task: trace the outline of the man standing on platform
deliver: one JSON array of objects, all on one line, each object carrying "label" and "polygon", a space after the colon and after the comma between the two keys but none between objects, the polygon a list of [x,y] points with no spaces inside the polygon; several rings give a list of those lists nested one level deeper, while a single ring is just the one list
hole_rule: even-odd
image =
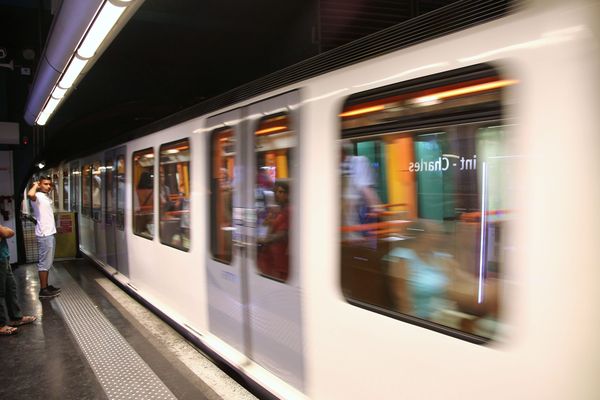
[{"label": "man standing on platform", "polygon": [[39,260],[37,265],[40,284],[39,298],[49,298],[57,296],[61,289],[48,284],[49,271],[52,266],[55,252],[55,240],[56,228],[53,209],[53,202],[48,193],[52,190],[52,179],[48,176],[43,176],[38,181],[34,182],[27,194],[32,206],[37,223],[35,228],[35,232],[38,242],[39,256]]},{"label": "man standing on platform", "polygon": [[32,323],[38,318],[34,316],[24,316],[21,311],[17,298],[17,287],[10,264],[10,259],[9,248],[6,239],[15,235],[13,230],[0,224],[0,336],[8,336],[18,333],[16,326]]}]

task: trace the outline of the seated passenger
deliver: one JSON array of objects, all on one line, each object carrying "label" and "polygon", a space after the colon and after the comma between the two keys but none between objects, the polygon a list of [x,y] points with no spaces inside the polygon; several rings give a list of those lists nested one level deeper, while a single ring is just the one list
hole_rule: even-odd
[{"label": "seated passenger", "polygon": [[[414,239],[409,239],[407,245],[393,249],[385,258],[389,263],[389,273],[391,288],[398,311],[427,320],[453,326],[466,332],[479,333],[478,321],[482,318],[487,318],[493,323],[496,319],[498,291],[497,279],[488,273],[480,283],[478,276],[465,270],[467,266],[458,264],[454,255],[447,250],[447,242],[444,236],[442,223],[421,220],[410,230],[417,233]],[[453,321],[447,320],[451,314]]]},{"label": "seated passenger", "polygon": [[452,256],[444,251],[440,244],[440,232],[441,226],[431,221],[421,221],[414,227],[409,229],[413,232],[417,232],[411,247],[398,247],[394,249],[385,257],[391,263],[388,274],[393,278],[392,290],[399,311],[423,319],[432,320],[440,304],[446,296],[446,291],[449,281],[449,272],[453,267],[454,261]]}]

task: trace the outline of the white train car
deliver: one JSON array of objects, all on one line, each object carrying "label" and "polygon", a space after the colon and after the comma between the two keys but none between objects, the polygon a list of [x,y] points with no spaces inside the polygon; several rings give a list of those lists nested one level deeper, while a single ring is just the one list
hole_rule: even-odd
[{"label": "white train car", "polygon": [[[362,41],[382,40],[379,55],[370,56],[251,94],[234,103],[223,96],[197,109],[195,115],[179,116],[155,126],[133,141],[65,164],[70,200],[61,202],[79,212],[81,250],[191,340],[264,389],[266,397],[324,399],[453,398],[592,399],[600,392],[596,375],[600,365],[598,301],[594,288],[600,277],[594,246],[600,241],[598,134],[599,1],[523,1],[513,8],[510,2],[459,2],[436,12],[448,25],[475,18],[462,29],[435,30],[427,16],[404,25],[410,36],[392,31]],[[327,54],[304,65],[310,66],[333,57]],[[384,38],[397,40],[388,49]],[[504,7],[497,19],[494,9]]]}]

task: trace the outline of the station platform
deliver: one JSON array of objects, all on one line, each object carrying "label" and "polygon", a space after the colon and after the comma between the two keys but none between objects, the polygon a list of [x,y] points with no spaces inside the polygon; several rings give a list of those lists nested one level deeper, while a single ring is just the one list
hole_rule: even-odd
[{"label": "station platform", "polygon": [[62,288],[60,295],[51,299],[38,299],[39,283],[35,264],[24,264],[14,270],[23,314],[39,317],[34,323],[18,327],[19,331],[17,335],[0,337],[0,359],[3,365],[0,374],[0,399],[242,399],[257,399],[251,393],[220,369],[208,358],[165,323],[117,287],[90,262],[82,259],[63,261],[56,261],[50,275],[50,284]]}]

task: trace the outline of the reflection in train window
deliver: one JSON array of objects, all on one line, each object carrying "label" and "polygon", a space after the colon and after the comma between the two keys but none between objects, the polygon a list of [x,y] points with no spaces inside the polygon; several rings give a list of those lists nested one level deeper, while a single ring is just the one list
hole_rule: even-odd
[{"label": "reflection in train window", "polygon": [[112,159],[108,159],[105,163],[105,224],[109,225],[113,225],[114,206],[114,167],[113,165],[114,163]]},{"label": "reflection in train window", "polygon": [[124,223],[125,215],[124,211],[125,205],[125,172],[126,174],[125,165],[125,157],[121,154],[117,159],[116,172],[116,176],[117,184],[116,182],[117,209],[116,218],[117,228],[122,231],[124,230],[125,222]]},{"label": "reflection in train window", "polygon": [[295,136],[290,126],[290,120],[288,114],[277,114],[262,118],[259,122],[255,131],[256,170],[255,204],[257,215],[257,242],[256,263],[259,273],[264,276],[280,281],[287,281],[289,274],[289,238],[291,211],[290,206],[292,182],[290,178],[292,150],[295,145]]},{"label": "reflection in train window", "polygon": [[223,128],[214,131],[211,136],[211,169],[210,173],[211,197],[211,247],[212,257],[217,260],[227,264],[231,263],[232,257],[232,235],[233,231],[232,214],[233,191],[232,186],[234,175],[235,151],[235,137],[233,128]]},{"label": "reflection in train window", "polygon": [[453,82],[421,84],[417,90],[399,86],[352,96],[347,102],[342,113],[341,223],[342,285],[345,296],[351,302],[398,318],[479,343],[491,339],[501,326],[498,319],[499,291],[502,264],[508,247],[504,237],[505,227],[511,214],[509,170],[515,159],[511,156],[506,124],[501,118],[502,89],[517,82],[500,79],[492,68],[485,67],[463,80],[455,78]]},{"label": "reflection in train window", "polygon": [[153,193],[154,187],[154,153],[152,148],[138,151],[133,153],[133,175],[132,179],[133,187],[133,233],[152,240],[154,234],[154,197]]},{"label": "reflection in train window", "polygon": [[70,191],[69,186],[69,171],[67,166],[64,166],[64,167],[62,171],[62,177],[63,191],[62,189],[63,197],[63,210],[68,212],[70,203],[69,199],[69,195]]},{"label": "reflection in train window", "polygon": [[93,162],[92,171],[92,218],[99,223],[102,219],[101,211],[102,213],[102,171],[104,168],[99,161]]},{"label": "reflection in train window", "polygon": [[80,188],[79,180],[80,174],[79,167],[77,163],[72,163],[71,166],[70,185],[70,189],[71,211],[76,212],[78,211],[79,204],[80,198],[79,193],[80,195],[79,186]]},{"label": "reflection in train window", "polygon": [[159,231],[161,243],[186,251],[190,249],[190,150],[189,139],[173,142],[160,146],[159,189],[159,204],[160,216]]},{"label": "reflection in train window", "polygon": [[91,216],[91,184],[92,168],[90,164],[85,164],[82,169],[81,193],[82,205],[82,214],[86,216]]}]

